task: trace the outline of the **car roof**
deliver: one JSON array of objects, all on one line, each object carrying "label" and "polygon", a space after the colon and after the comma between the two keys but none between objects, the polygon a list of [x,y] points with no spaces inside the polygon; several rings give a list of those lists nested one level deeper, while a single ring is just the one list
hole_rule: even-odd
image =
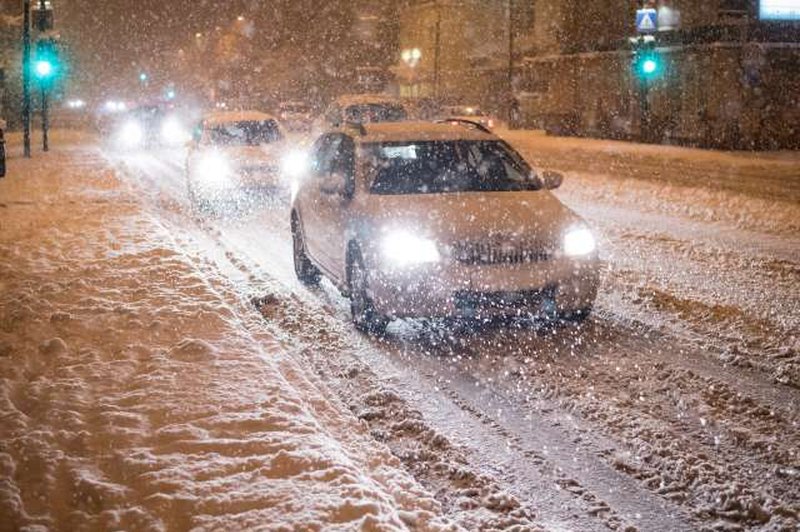
[{"label": "car roof", "polygon": [[459,140],[498,140],[497,136],[467,124],[446,122],[442,123],[418,121],[405,121],[401,122],[380,122],[363,124],[363,135],[353,135],[360,143],[380,142],[446,141]]},{"label": "car roof", "polygon": [[248,110],[250,111],[221,111],[209,113],[204,117],[204,121],[208,124],[216,124],[247,121],[255,121],[276,120],[272,115],[258,111]]},{"label": "car roof", "polygon": [[336,102],[342,106],[370,104],[390,104],[403,105],[403,102],[397,98],[390,95],[370,93],[371,94],[363,94],[343,95],[336,98]]}]

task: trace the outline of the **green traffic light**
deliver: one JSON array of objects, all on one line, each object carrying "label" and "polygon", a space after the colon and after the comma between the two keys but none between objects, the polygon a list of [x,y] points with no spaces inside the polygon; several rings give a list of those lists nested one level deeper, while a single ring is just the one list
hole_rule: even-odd
[{"label": "green traffic light", "polygon": [[652,80],[661,76],[663,68],[662,59],[656,52],[638,53],[634,63],[634,69],[636,76],[643,80]]},{"label": "green traffic light", "polygon": [[38,60],[35,64],[35,71],[38,78],[42,79],[49,78],[53,73],[53,66],[51,62],[47,60]]}]

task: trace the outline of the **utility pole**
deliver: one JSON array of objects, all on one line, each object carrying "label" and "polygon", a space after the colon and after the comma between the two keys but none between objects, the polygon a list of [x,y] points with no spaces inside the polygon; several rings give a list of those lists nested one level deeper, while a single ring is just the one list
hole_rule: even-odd
[{"label": "utility pole", "polygon": [[[48,109],[48,98],[47,83],[42,81],[41,91],[42,105],[42,123],[43,145],[43,151],[48,153],[49,149],[48,128],[49,130]],[[43,37],[44,33],[47,29],[46,10],[46,0],[40,0],[39,5],[40,14],[38,28],[40,41]]]},{"label": "utility pole", "polygon": [[507,77],[507,112],[508,128],[512,127],[514,108],[513,102],[514,100],[513,75],[514,59],[514,21],[513,17],[514,5],[513,0],[508,0],[508,54]]},{"label": "utility pole", "polygon": [[23,104],[22,115],[23,123],[23,132],[24,158],[31,158],[31,96],[30,92],[31,88],[31,64],[30,60],[31,50],[30,19],[31,6],[30,5],[30,0],[23,0],[23,7],[24,11],[23,20],[23,45],[22,64]]},{"label": "utility pole", "polygon": [[436,12],[435,34],[434,55],[434,98],[438,100],[439,96],[440,74],[440,59],[441,37],[441,7],[439,1],[436,0],[435,4]]}]

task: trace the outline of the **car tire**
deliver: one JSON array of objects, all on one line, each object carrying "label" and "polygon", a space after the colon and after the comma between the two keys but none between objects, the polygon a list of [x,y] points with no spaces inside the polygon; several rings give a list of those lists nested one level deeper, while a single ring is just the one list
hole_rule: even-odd
[{"label": "car tire", "polygon": [[214,210],[212,201],[202,195],[193,184],[191,177],[187,174],[186,178],[188,198],[193,211],[198,214],[212,214]]},{"label": "car tire", "polygon": [[374,335],[383,335],[390,320],[377,311],[367,292],[367,286],[368,272],[359,251],[353,251],[348,261],[348,285],[350,298],[351,318],[356,328],[362,332]]},{"label": "car tire", "polygon": [[590,315],[592,311],[592,305],[584,308],[565,313],[560,316],[560,321],[567,323],[579,324],[587,320]]},{"label": "car tire", "polygon": [[307,286],[315,286],[319,284],[321,277],[321,271],[311,262],[306,253],[304,237],[298,219],[293,214],[291,222],[291,226],[293,245],[293,256],[294,268],[296,276],[301,283]]}]

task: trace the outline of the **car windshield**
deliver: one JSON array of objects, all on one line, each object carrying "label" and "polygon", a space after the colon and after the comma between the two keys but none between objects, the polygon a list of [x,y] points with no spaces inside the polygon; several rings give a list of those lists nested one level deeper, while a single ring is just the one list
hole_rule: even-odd
[{"label": "car windshield", "polygon": [[348,106],[345,111],[345,120],[348,122],[365,123],[374,122],[396,122],[406,120],[407,114],[403,106],[398,104],[386,103],[368,103]]},{"label": "car windshield", "polygon": [[524,161],[502,141],[458,141],[395,142],[366,144],[364,150],[372,179],[370,191],[374,194],[391,195],[464,192],[540,190],[541,184]]},{"label": "car windshield", "polygon": [[273,120],[264,120],[262,121],[240,121],[213,125],[210,129],[210,136],[212,144],[223,145],[250,145],[252,146],[271,143],[282,139],[277,123]]}]

